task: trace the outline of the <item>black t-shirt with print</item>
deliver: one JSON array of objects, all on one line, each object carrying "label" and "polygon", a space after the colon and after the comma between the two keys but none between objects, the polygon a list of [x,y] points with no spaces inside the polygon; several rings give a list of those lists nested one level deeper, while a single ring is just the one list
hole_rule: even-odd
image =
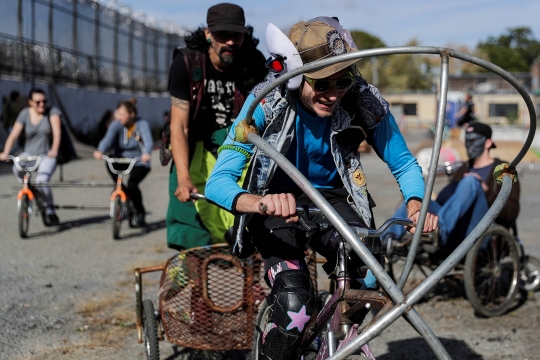
[{"label": "black t-shirt with print", "polygon": [[[206,55],[206,77],[204,87],[204,95],[196,117],[189,125],[189,140],[191,144],[201,140],[205,141],[205,147],[215,131],[231,125],[234,119],[232,120],[234,104],[235,81],[239,76],[235,67],[232,67],[223,72],[217,71]],[[192,75],[186,66],[183,56],[180,54],[175,58],[171,67],[169,81],[169,89],[171,96],[180,99],[190,101],[190,78]]]}]

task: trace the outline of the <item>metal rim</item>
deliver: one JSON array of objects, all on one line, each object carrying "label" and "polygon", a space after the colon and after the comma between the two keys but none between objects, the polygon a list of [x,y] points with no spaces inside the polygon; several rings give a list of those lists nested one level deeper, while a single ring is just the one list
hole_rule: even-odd
[{"label": "metal rim", "polygon": [[492,226],[480,239],[475,245],[467,257],[465,269],[465,289],[470,302],[476,311],[483,316],[496,316],[505,313],[511,306],[517,294],[520,265],[516,241],[505,228],[498,226]]}]

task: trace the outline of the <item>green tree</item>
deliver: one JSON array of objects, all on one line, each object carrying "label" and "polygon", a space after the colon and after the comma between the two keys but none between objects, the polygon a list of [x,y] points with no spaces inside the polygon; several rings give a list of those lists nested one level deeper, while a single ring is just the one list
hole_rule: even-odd
[{"label": "green tree", "polygon": [[534,39],[532,32],[528,27],[518,27],[509,29],[504,33],[498,37],[490,37],[484,42],[479,43],[478,49],[487,55],[489,61],[497,65],[510,72],[528,72],[535,59],[540,55],[540,42]]},{"label": "green tree", "polygon": [[351,31],[351,35],[359,50],[378,48],[386,47],[385,43],[379,38],[366,32],[357,30]]},{"label": "green tree", "polygon": [[[388,90],[402,91],[421,90],[429,90],[432,85],[432,79],[429,62],[426,56],[416,54],[412,55],[400,55],[402,54],[388,56],[388,64],[384,70],[385,77],[388,83],[386,84]],[[418,46],[419,44],[418,40],[412,39],[405,46]]]},{"label": "green tree", "polygon": [[[380,56],[363,59],[357,63],[357,68],[366,80],[376,86],[382,91],[400,91],[423,90],[429,90],[432,85],[431,65],[426,56],[416,55],[391,55],[389,56]],[[366,32],[357,30],[352,30],[351,34],[359,50],[387,47],[386,44],[379,38]],[[420,43],[415,39],[412,39],[406,46],[416,46]]]},{"label": "green tree", "polygon": [[[360,60],[356,65],[358,70],[367,81],[378,87],[381,87],[381,80],[384,84],[384,79],[382,79],[378,76],[381,66],[384,66],[384,59],[372,57],[370,58]],[[361,50],[386,47],[385,43],[379,38],[366,32],[357,30],[351,31],[351,35],[358,49]]]}]

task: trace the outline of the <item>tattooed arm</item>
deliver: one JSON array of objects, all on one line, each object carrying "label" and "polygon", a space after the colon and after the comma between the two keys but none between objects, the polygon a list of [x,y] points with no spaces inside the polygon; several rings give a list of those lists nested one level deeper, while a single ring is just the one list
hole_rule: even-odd
[{"label": "tattooed arm", "polygon": [[171,124],[170,128],[171,132],[171,143],[174,162],[176,167],[178,184],[175,195],[180,201],[184,202],[189,201],[191,192],[198,192],[194,186],[190,177],[189,170],[189,148],[188,144],[190,103],[186,100],[179,99],[175,97],[171,96]]}]

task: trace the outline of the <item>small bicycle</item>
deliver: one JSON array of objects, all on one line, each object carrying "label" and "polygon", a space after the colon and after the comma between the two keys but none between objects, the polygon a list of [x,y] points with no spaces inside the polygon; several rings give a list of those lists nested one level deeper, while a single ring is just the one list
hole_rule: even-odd
[{"label": "small bicycle", "polygon": [[45,205],[42,200],[35,185],[31,183],[31,173],[35,171],[40,165],[42,158],[41,156],[35,156],[19,157],[8,155],[8,158],[12,160],[18,170],[25,173],[23,177],[23,186],[17,195],[17,202],[18,224],[19,234],[21,238],[26,238],[28,234],[30,217],[34,211],[34,201],[36,201],[36,209],[35,214],[38,215],[45,212]]},{"label": "small bicycle", "polygon": [[[137,161],[140,161],[140,157],[132,158],[112,158],[102,154],[102,159],[106,161],[110,171],[117,175],[116,186],[110,197],[110,216],[112,219],[112,232],[114,240],[120,238],[121,223],[127,213],[129,215],[130,224],[132,220],[132,206],[128,196],[122,187],[123,175],[126,175],[130,173]],[[116,169],[113,165],[118,164],[128,165],[126,169],[122,170]]]},{"label": "small bicycle", "polygon": [[[263,276],[261,260],[256,254],[243,260],[230,256],[228,246],[223,244],[185,250],[169,260],[164,266],[135,269],[137,309],[137,326],[139,334],[139,341],[145,344],[147,360],[159,360],[159,341],[166,336],[169,341],[190,348],[208,350],[241,350],[252,349],[247,359],[258,359],[261,336],[260,330],[265,328],[272,309],[265,300],[268,290],[262,281]],[[347,271],[347,262],[351,249],[342,241],[337,252],[336,272],[332,277],[331,298],[325,290],[318,295],[321,301],[319,314],[308,323],[300,351],[304,359],[325,359],[355,338],[359,333],[362,322],[371,309],[381,309],[388,303],[388,310],[392,303],[382,291],[351,289],[351,280]],[[159,298],[159,311],[155,311],[151,300],[142,298],[142,273],[162,271]],[[368,231],[368,237],[378,237],[390,226],[396,224],[409,225],[411,220],[394,218],[389,220],[378,229]],[[305,259],[313,281],[316,285],[315,255],[311,250]],[[368,345],[363,345],[358,355],[350,356],[346,359],[375,359]],[[320,209],[297,207],[297,213],[309,216],[322,213]],[[327,228],[329,224],[315,224],[319,228]],[[320,341],[314,341],[319,336]]]},{"label": "small bicycle", "polygon": [[[313,316],[306,326],[299,352],[299,357],[305,360],[326,359],[350,342],[391,308],[392,302],[381,289],[351,289],[351,279],[347,270],[347,262],[350,258],[352,250],[346,241],[342,240],[338,246],[336,267],[334,272],[330,277],[332,281],[330,294],[323,292],[319,294],[322,307],[318,310],[318,316]],[[265,299],[259,308],[256,324],[252,354],[252,359],[259,360],[259,353],[262,342],[262,332],[266,327],[271,315],[273,305],[269,305]],[[391,225],[411,225],[411,220],[398,218],[390,218],[377,230],[368,230],[368,238],[380,237]],[[347,360],[376,359],[367,343],[359,349],[355,355],[348,355]],[[372,309],[380,311],[367,326],[361,327],[365,318]],[[309,208],[309,214],[322,214],[322,210],[315,208]],[[330,225],[325,223],[319,223],[317,228],[324,228]],[[298,208],[296,213],[300,214],[306,210]]]}]

